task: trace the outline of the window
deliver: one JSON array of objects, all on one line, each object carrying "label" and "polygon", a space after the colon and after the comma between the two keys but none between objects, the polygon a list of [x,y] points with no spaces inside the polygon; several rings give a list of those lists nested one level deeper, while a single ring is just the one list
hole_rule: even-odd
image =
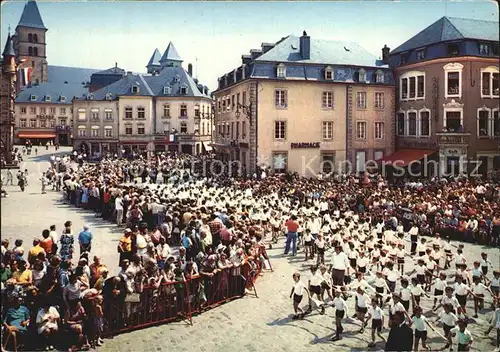
[{"label": "window", "polygon": [[138,125],[137,127],[137,131],[138,135],[144,135],[145,133],[145,126],[141,124],[142,125]]},{"label": "window", "polygon": [[450,56],[458,56],[459,54],[459,44],[457,43],[452,43],[447,45],[447,54]]},{"label": "window", "polygon": [[32,33],[29,33],[28,36],[28,40],[31,44],[33,41],[33,37]]},{"label": "window", "polygon": [[26,128],[27,126],[27,119],[20,119],[20,127],[22,128]]},{"label": "window", "polygon": [[230,127],[231,125],[230,130],[230,137],[232,141],[234,138],[234,121],[232,121]]},{"label": "window", "polygon": [[275,121],[275,128],[274,133],[276,141],[277,140],[284,140],[286,137],[286,121]]},{"label": "window", "polygon": [[375,97],[374,101],[375,101],[374,107],[377,109],[384,109],[384,93],[382,92],[375,92]]},{"label": "window", "polygon": [[136,94],[139,93],[139,86],[135,85],[133,86],[132,87],[132,93]]},{"label": "window", "polygon": [[242,121],[242,138],[246,138],[246,121]]},{"label": "window", "polygon": [[66,102],[66,97],[65,96],[61,96],[60,99],[61,102],[64,103]]},{"label": "window", "polygon": [[30,107],[30,114],[36,114],[37,112],[37,108],[35,107]]},{"label": "window", "polygon": [[36,101],[37,100],[37,96],[35,95],[31,95],[30,97],[30,101]]},{"label": "window", "polygon": [[420,118],[420,128],[419,135],[427,137],[430,136],[430,112],[427,110],[423,111],[419,111]]},{"label": "window", "polygon": [[36,121],[38,120],[34,119],[30,119],[30,128],[36,128]]},{"label": "window", "polygon": [[490,122],[490,112],[489,108],[488,110],[483,108],[478,110],[478,136],[484,137],[489,136],[492,134],[492,123],[493,121]]},{"label": "window", "polygon": [[384,122],[375,122],[375,139],[383,139],[384,137]]},{"label": "window", "polygon": [[145,119],[145,108],[143,107],[138,107],[137,110],[137,118],[140,119]]},{"label": "window", "polygon": [[86,137],[86,129],[82,128],[84,129],[80,129],[79,127],[78,132],[78,136],[81,137]]},{"label": "window", "polygon": [[498,97],[500,93],[499,84],[499,75],[498,68],[492,66],[485,69],[481,70],[482,73],[481,78],[481,88],[482,86],[481,97],[486,98]]},{"label": "window", "polygon": [[335,154],[332,152],[325,152],[321,154],[322,158],[321,165],[321,171],[324,173],[328,174],[335,171]]},{"label": "window", "polygon": [[366,82],[366,71],[364,69],[360,69],[358,72],[358,81],[361,82]]},{"label": "window", "polygon": [[329,67],[325,69],[325,80],[332,80],[333,78],[333,70]]},{"label": "window", "polygon": [[384,83],[384,73],[381,71],[377,71],[376,76],[376,83]]},{"label": "window", "polygon": [[[170,112],[170,105],[168,104],[164,104],[163,107],[163,118],[169,118],[171,117]],[[220,101],[219,104],[220,106]]]},{"label": "window", "polygon": [[95,108],[92,108],[91,111],[91,119],[94,120],[99,120],[99,109]]},{"label": "window", "polygon": [[38,43],[38,36],[35,32],[35,34],[33,34],[33,41],[34,43]]},{"label": "window", "polygon": [[282,89],[278,89],[276,90],[275,91],[275,107],[278,108],[287,108],[287,90]]},{"label": "window", "polygon": [[326,91],[322,93],[322,108],[325,109],[332,109],[333,107],[333,92],[327,91]]},{"label": "window", "polygon": [[273,170],[277,173],[286,173],[287,171],[287,153],[285,152],[274,152],[273,155]]},{"label": "window", "polygon": [[132,135],[133,133],[132,125],[126,125],[125,128],[125,134],[128,135]]},{"label": "window", "polygon": [[169,134],[170,132],[170,123],[166,122],[168,123],[163,123],[163,133],[165,134]]},{"label": "window", "polygon": [[21,107],[20,110],[20,114],[26,114],[27,112],[27,111],[26,107]]},{"label": "window", "polygon": [[458,72],[448,72],[447,75],[447,83],[448,88],[447,90],[448,96],[458,96],[459,94],[460,80],[460,73]]},{"label": "window", "polygon": [[33,52],[34,56],[38,56],[38,47],[34,47],[33,50]]},{"label": "window", "polygon": [[357,151],[356,154],[356,171],[360,172],[364,172],[365,171],[366,161],[366,152],[364,151]]},{"label": "window", "polygon": [[409,98],[415,98],[416,96],[416,77],[410,77],[409,80]]},{"label": "window", "polygon": [[200,117],[200,108],[199,106],[195,106],[194,109],[194,116],[198,118]]},{"label": "window", "polygon": [[237,93],[237,97],[236,100],[237,106],[240,105],[240,93]]},{"label": "window", "polygon": [[285,78],[286,76],[286,69],[285,65],[281,64],[280,63],[277,67],[277,77],[280,78]]},{"label": "window", "polygon": [[44,98],[44,99],[46,102],[50,102],[51,100],[51,96],[50,95],[46,95]]},{"label": "window", "polygon": [[498,109],[494,109],[492,112],[493,135],[499,138],[500,134],[500,124],[499,111]]},{"label": "window", "polygon": [[384,151],[382,150],[375,150],[374,153],[374,159],[375,161],[378,160],[382,159],[384,156]]},{"label": "window", "polygon": [[187,123],[185,122],[181,122],[180,127],[180,133],[182,133],[187,134],[188,130],[187,127]]},{"label": "window", "polygon": [[62,118],[58,121],[60,121],[60,125],[62,126],[66,126],[67,122],[68,121],[64,118]]},{"label": "window", "polygon": [[231,109],[234,109],[235,105],[235,95],[233,95],[235,94],[231,95]]},{"label": "window", "polygon": [[406,133],[405,112],[398,112],[397,115],[397,135],[401,136],[405,136],[406,134]]},{"label": "window", "polygon": [[133,111],[132,107],[126,107],[125,110],[125,119],[132,119],[133,117]]},{"label": "window", "polygon": [[187,116],[187,105],[185,104],[181,104],[180,107],[180,117],[186,118]]},{"label": "window", "polygon": [[187,88],[185,87],[181,87],[180,90],[180,94],[182,95],[186,95],[187,93]]},{"label": "window", "polygon": [[421,49],[416,52],[416,56],[417,60],[421,60],[425,59],[425,49]]},{"label": "window", "polygon": [[358,109],[366,109],[366,92],[357,92],[356,97],[356,104]]},{"label": "window", "polygon": [[60,115],[66,115],[66,108],[60,108]]},{"label": "window", "polygon": [[460,111],[445,111],[445,118],[444,125],[450,133],[451,132],[457,132],[461,129],[462,123],[461,118],[462,120],[462,112]]},{"label": "window", "polygon": [[485,43],[480,43],[479,46],[479,53],[480,55],[489,56],[491,51],[491,46],[489,44]]},{"label": "window", "polygon": [[54,120],[56,119],[53,119],[49,120],[49,127],[54,128],[55,128],[56,121]]},{"label": "window", "polygon": [[400,55],[400,65],[403,65],[407,63],[408,61],[408,53],[404,53]]},{"label": "window", "polygon": [[333,139],[333,121],[323,121],[322,124],[322,135],[324,140],[329,140]]},{"label": "window", "polygon": [[356,138],[359,139],[366,139],[366,131],[367,123],[364,121],[358,121],[356,124]]},{"label": "window", "polygon": [[110,101],[112,100],[112,93],[106,93],[105,98],[105,100]]},{"label": "window", "polygon": [[408,131],[407,135],[410,136],[416,136],[417,134],[417,113],[415,112],[408,112]]},{"label": "window", "polygon": [[30,46],[28,49],[28,55],[31,56],[33,55],[33,47]]},{"label": "window", "polygon": [[41,107],[40,110],[40,114],[45,115],[46,113],[46,108],[45,107]]},{"label": "window", "polygon": [[113,120],[112,109],[105,109],[104,112],[104,116],[105,120]]},{"label": "window", "polygon": [[408,78],[402,78],[401,81],[401,88],[400,86],[401,94],[401,99],[407,99],[408,97]]},{"label": "window", "polygon": [[165,86],[167,87],[163,87],[163,94],[166,95],[170,95],[171,93],[171,87],[169,86]]},{"label": "window", "polygon": [[237,121],[236,124],[236,136],[238,140],[240,137],[240,121]]},{"label": "window", "polygon": [[417,98],[421,98],[424,97],[425,86],[424,85],[424,76],[420,75],[418,76],[417,77]]},{"label": "window", "polygon": [[105,128],[104,132],[104,136],[108,138],[109,138],[113,137],[112,130],[112,128]]},{"label": "window", "polygon": [[56,108],[52,108],[54,107],[50,108],[49,109],[49,114],[54,115],[56,112]]},{"label": "window", "polygon": [[99,129],[94,127],[96,127],[97,126],[92,126],[91,133],[91,137],[99,137]]},{"label": "window", "polygon": [[247,101],[246,91],[242,92],[242,105],[245,106],[246,106],[246,99]]},{"label": "window", "polygon": [[86,110],[84,109],[78,109],[78,120],[83,121],[81,120],[86,120]]}]

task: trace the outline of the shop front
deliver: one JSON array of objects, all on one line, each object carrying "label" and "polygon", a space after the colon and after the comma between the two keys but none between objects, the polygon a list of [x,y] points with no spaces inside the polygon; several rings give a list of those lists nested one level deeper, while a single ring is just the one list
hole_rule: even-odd
[{"label": "shop front", "polygon": [[56,143],[57,143],[61,146],[68,146],[72,145],[73,141],[71,140],[73,139],[71,126],[61,125],[57,125],[56,128]]},{"label": "shop front", "polygon": [[34,146],[45,146],[46,144],[51,142],[54,143],[56,138],[56,134],[53,130],[47,131],[49,130],[31,130],[29,131],[18,131],[17,137],[20,143],[24,145],[26,144],[30,144]]}]

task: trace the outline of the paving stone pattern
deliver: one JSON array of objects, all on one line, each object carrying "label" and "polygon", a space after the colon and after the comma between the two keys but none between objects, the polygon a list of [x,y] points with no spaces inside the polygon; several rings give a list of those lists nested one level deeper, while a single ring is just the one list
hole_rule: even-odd
[{"label": "paving stone pattern", "polygon": [[[275,272],[266,271],[256,284],[258,298],[250,295],[233,301],[194,317],[192,326],[185,322],[176,322],[123,334],[107,340],[100,350],[105,351],[245,351],[253,352],[262,351],[356,351],[367,350],[370,331],[359,335],[359,322],[346,319],[344,339],[337,342],[329,341],[333,334],[334,309],[328,309],[324,316],[315,311],[303,320],[291,320],[292,303],[289,297],[292,284],[292,274],[297,271],[302,272],[302,278],[306,283],[311,262],[306,263],[300,250],[297,257],[286,257],[282,255],[284,242],[282,238],[277,246],[268,251]],[[25,241],[25,250],[29,249],[33,238],[40,235],[42,230],[55,223],[59,233],[65,220],[71,220],[76,234],[84,224],[89,224],[94,236],[92,254],[100,255],[113,274],[117,272],[118,255],[116,247],[121,233],[116,227],[83,210],[77,210],[60,203],[62,195],[56,191],[41,195],[39,176],[49,165],[48,160],[52,151],[39,151],[39,156],[29,158],[21,165],[22,169],[27,168],[31,175],[26,191],[22,193],[17,186],[7,186],[10,197],[1,199],[1,226],[2,238],[15,239],[20,238]],[[475,340],[472,350],[490,351],[494,349],[494,331],[486,338],[483,333],[492,315],[491,310],[486,310],[469,325]],[[495,267],[500,267],[498,250],[467,244],[465,252],[469,260],[477,259],[482,251],[487,251]],[[433,349],[441,349],[445,343],[436,333],[429,331],[429,343]],[[429,311],[433,304],[429,299],[423,299],[423,308]],[[354,313],[354,301],[349,299],[350,316]],[[374,350],[381,350],[385,346],[379,342]],[[469,300],[468,308],[473,309],[473,302]],[[411,271],[413,267],[411,263],[406,270]],[[327,263],[330,257],[328,252],[326,257]],[[388,329],[382,333],[387,337]]]}]

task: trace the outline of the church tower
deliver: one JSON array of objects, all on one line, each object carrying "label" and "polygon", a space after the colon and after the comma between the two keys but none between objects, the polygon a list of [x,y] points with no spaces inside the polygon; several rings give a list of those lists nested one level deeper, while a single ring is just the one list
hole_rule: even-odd
[{"label": "church tower", "polygon": [[19,22],[16,28],[15,36],[13,36],[14,43],[14,47],[16,54],[16,60],[20,68],[31,68],[29,81],[33,84],[48,82],[48,78],[46,54],[46,33],[48,29],[45,26],[41,17],[37,4],[35,0],[29,0],[25,5]]},{"label": "church tower", "polygon": [[12,39],[9,33],[5,47],[2,55],[0,74],[0,153],[1,165],[8,167],[12,165],[13,136],[14,126],[14,105],[16,94],[15,86],[16,72],[15,52]]}]

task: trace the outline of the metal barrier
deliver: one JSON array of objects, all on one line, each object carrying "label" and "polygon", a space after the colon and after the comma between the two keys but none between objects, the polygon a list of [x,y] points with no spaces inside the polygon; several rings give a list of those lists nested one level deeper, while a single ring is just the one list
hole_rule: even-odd
[{"label": "metal barrier", "polygon": [[231,300],[242,297],[247,293],[252,293],[258,298],[254,283],[261,274],[263,265],[261,260],[250,260],[237,267],[233,267],[215,271],[210,275],[196,275],[183,282],[169,282],[156,286],[147,286],[139,293],[124,295],[119,295],[104,302],[106,322],[105,335],[110,336],[155,325],[167,323],[172,321],[185,320],[192,324],[192,316],[213,308]]}]

